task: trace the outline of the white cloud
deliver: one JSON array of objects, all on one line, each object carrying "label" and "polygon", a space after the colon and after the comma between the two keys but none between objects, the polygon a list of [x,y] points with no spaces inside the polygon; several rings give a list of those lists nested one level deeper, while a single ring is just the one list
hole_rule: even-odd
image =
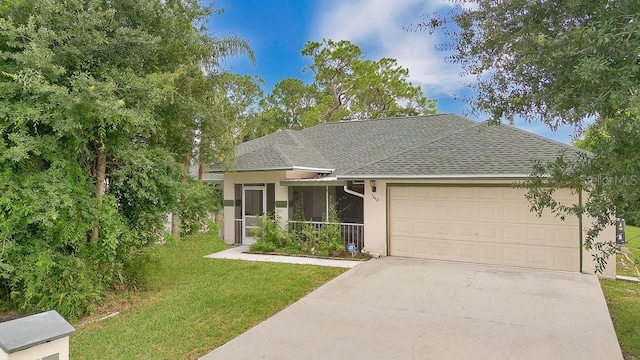
[{"label": "white cloud", "polygon": [[411,82],[421,85],[426,95],[449,94],[457,92],[469,79],[464,79],[459,75],[460,70],[459,66],[445,62],[446,53],[433,49],[438,39],[424,32],[413,32],[403,29],[420,21],[423,15],[429,15],[435,11],[452,5],[439,0],[398,0],[394,1],[384,0],[345,0],[325,2],[319,9],[316,17],[317,21],[312,31],[313,40],[325,38],[335,40],[349,40],[361,47],[366,57],[371,58],[390,57],[396,59],[401,66],[409,69]]},{"label": "white cloud", "polygon": [[[395,58],[401,66],[409,69],[411,82],[422,87],[426,97],[444,99],[453,94],[472,96],[463,84],[475,81],[471,77],[464,78],[460,76],[461,68],[457,65],[448,63],[444,60],[448,53],[435,50],[435,45],[440,42],[446,42],[446,39],[441,39],[424,32],[411,32],[403,29],[421,21],[423,15],[429,16],[436,11],[441,11],[458,4],[445,0],[326,0],[318,7],[310,36],[313,40],[318,41],[324,38],[335,40],[348,40],[360,46],[367,58],[376,59],[383,57]],[[542,123],[530,123],[518,119],[515,125],[519,128],[569,144],[574,131],[572,127],[566,126],[554,131]],[[453,112],[461,114],[469,110],[465,104],[460,103],[459,108]],[[462,6],[475,7],[473,3],[462,3]],[[480,115],[477,119],[484,120],[489,116]]]}]

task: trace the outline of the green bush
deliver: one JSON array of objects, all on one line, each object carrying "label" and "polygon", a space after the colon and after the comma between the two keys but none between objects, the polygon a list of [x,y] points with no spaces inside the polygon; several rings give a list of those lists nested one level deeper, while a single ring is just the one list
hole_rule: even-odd
[{"label": "green bush", "polygon": [[78,319],[99,300],[105,288],[101,272],[97,271],[84,259],[56,252],[46,249],[42,249],[38,251],[29,253],[24,256],[14,275],[12,282],[14,289],[11,293],[11,299],[17,302],[21,310],[28,313],[42,311],[46,309],[55,309],[62,314],[71,319]]},{"label": "green bush", "polygon": [[337,255],[345,251],[344,244],[335,211],[332,207],[329,219],[325,218],[320,226],[304,222],[298,223],[296,231],[291,228],[281,229],[277,217],[269,216],[259,218],[259,227],[254,234],[257,240],[250,248],[251,251],[263,252],[283,252],[289,254],[306,254],[322,256],[332,256]]},{"label": "green bush", "polygon": [[179,210],[181,225],[181,235],[184,236],[194,234],[207,227],[211,222],[209,219],[209,214],[217,212],[222,206],[222,198],[221,189],[194,179],[189,179],[182,190],[181,199],[179,206]]},{"label": "green bush", "polygon": [[259,227],[255,230],[253,235],[257,239],[255,243],[250,246],[251,251],[267,252],[280,251],[285,248],[286,248],[289,243],[289,234],[280,228],[279,221],[276,216],[268,215],[263,217],[258,217],[257,220]]}]

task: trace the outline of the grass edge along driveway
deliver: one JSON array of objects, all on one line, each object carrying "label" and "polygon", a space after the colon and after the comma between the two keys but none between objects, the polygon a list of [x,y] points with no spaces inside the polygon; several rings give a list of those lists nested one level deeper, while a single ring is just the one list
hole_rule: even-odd
[{"label": "grass edge along driveway", "polygon": [[[620,345],[625,359],[640,359],[640,284],[617,280],[608,280],[602,279],[600,282],[609,310]],[[633,252],[633,260],[638,261],[640,258],[640,228],[637,227],[627,226],[625,230],[627,242],[626,247]]]},{"label": "grass edge along driveway", "polygon": [[120,311],[119,315],[83,326],[77,326],[77,331],[70,339],[71,355],[72,359],[196,359],[228,341],[271,316],[346,270],[317,266],[206,259],[202,256],[227,248],[221,240],[212,235],[198,235],[158,247],[155,261],[149,268],[147,289],[141,292],[124,294],[110,299],[96,317],[115,311]]}]

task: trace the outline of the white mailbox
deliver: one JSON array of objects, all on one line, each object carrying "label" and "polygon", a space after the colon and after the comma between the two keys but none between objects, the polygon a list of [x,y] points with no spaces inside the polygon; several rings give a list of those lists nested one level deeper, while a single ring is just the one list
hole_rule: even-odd
[{"label": "white mailbox", "polygon": [[30,316],[1,323],[0,324],[0,360],[69,360],[69,337],[75,330],[62,316],[55,311],[50,311]]}]

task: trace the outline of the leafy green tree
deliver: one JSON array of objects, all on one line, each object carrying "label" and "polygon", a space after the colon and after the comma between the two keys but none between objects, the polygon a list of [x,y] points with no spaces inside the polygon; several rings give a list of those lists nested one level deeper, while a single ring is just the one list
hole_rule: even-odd
[{"label": "leafy green tree", "polygon": [[[185,163],[192,151],[197,116],[208,111],[198,89],[206,76],[202,70],[214,68],[222,55],[234,54],[235,39],[212,38],[202,25],[212,10],[196,1],[125,0],[116,2],[96,0],[23,0],[5,3],[0,8],[0,205],[0,278],[4,285],[0,290],[2,297],[26,312],[56,309],[63,315],[74,318],[84,314],[106,291],[129,285],[141,268],[147,248],[158,241],[166,212],[181,209],[179,200],[185,197]],[[199,211],[192,208],[183,212],[193,214]]]},{"label": "leafy green tree", "polygon": [[397,116],[408,116],[435,113],[435,102],[427,100],[418,86],[413,86],[408,80],[408,70],[398,65],[396,59],[384,58],[377,61],[364,60],[361,49],[356,45],[348,41],[323,40],[323,42],[307,42],[301,54],[313,58],[313,63],[304,69],[314,73],[314,85],[318,91],[316,108],[321,110],[321,118],[317,122],[333,121],[345,119],[358,119]]},{"label": "leafy green tree", "polygon": [[[542,122],[554,129],[563,125],[581,127],[586,118],[595,120],[597,125],[588,142],[593,155],[572,159],[560,158],[552,164],[538,164],[529,181],[529,195],[533,209],[549,208],[561,216],[587,214],[596,219],[586,238],[585,245],[590,247],[595,236],[618,215],[627,215],[628,204],[637,203],[640,165],[636,149],[640,138],[640,61],[640,2],[632,0],[556,1],[543,2],[522,0],[507,1],[479,0],[466,7],[459,6],[451,13],[430,18],[417,27],[431,31],[443,31],[453,42],[448,60],[461,65],[464,74],[476,77],[475,96],[469,100],[475,110],[491,114],[493,120],[512,122],[515,117]],[[556,187],[569,186],[579,191],[589,191],[589,197],[582,204],[559,204],[550,197]],[[602,265],[614,248],[609,245],[598,245],[601,251],[596,260]],[[600,129],[604,129],[606,136],[600,136]]]},{"label": "leafy green tree", "polygon": [[313,62],[302,70],[314,73],[314,81],[310,84],[305,84],[299,79],[287,78],[276,84],[272,92],[261,103],[262,111],[259,124],[253,134],[249,134],[249,138],[261,136],[283,128],[298,129],[332,121],[429,114],[436,113],[435,101],[426,99],[419,87],[410,83],[408,70],[400,66],[395,59],[385,58],[376,61],[364,59],[361,48],[348,41],[323,40],[323,42],[308,42],[302,51],[302,55],[312,58]]},{"label": "leafy green tree", "polygon": [[598,185],[597,189],[608,194],[600,196],[616,206],[611,213],[626,220],[629,225],[640,225],[640,153],[632,150],[640,148],[640,117],[627,117],[622,115],[618,117],[602,119],[585,130],[583,137],[575,140],[573,145],[597,155],[588,159],[585,164],[594,169],[591,173],[590,180]]},{"label": "leafy green tree", "polygon": [[209,87],[205,95],[214,110],[202,115],[199,119],[203,122],[199,132],[200,133],[198,152],[201,173],[207,163],[215,162],[229,164],[233,160],[234,150],[237,143],[241,142],[244,137],[244,132],[250,131],[258,116],[258,104],[263,95],[261,87],[262,79],[254,77],[223,72],[209,77]]},{"label": "leafy green tree", "polygon": [[316,101],[317,91],[313,85],[305,85],[300,79],[288,78],[281,81],[275,85],[273,90],[263,101],[262,106],[271,111],[270,117],[274,119],[276,128],[281,128],[285,127],[295,129],[301,129],[304,125],[303,114],[312,109]]}]

